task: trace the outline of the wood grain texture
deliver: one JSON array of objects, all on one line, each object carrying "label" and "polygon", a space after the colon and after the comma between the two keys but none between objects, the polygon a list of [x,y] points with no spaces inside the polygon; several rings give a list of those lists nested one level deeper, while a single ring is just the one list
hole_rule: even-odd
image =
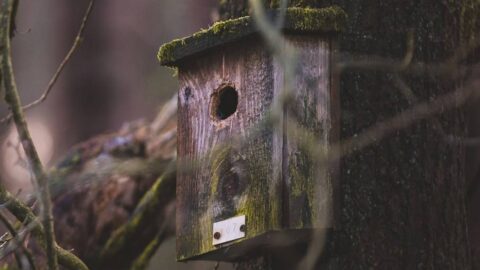
[{"label": "wood grain texture", "polygon": [[286,113],[285,128],[286,139],[284,154],[284,177],[288,191],[287,204],[289,209],[285,209],[289,216],[287,227],[296,229],[305,228],[330,228],[333,221],[333,180],[335,164],[331,168],[326,164],[320,162],[320,158],[312,155],[309,151],[314,145],[323,145],[325,150],[328,151],[330,142],[337,140],[338,132],[338,113],[339,109],[337,89],[332,87],[331,56],[332,46],[330,41],[308,36],[290,36],[288,40],[299,52],[298,67],[295,76],[294,100],[289,103]]},{"label": "wood grain texture", "polygon": [[[262,40],[252,38],[225,46],[184,63],[179,68],[180,89],[178,99],[178,146],[179,168],[177,174],[177,258],[181,260],[194,258],[199,259],[230,260],[267,245],[284,245],[287,238],[305,238],[303,229],[320,228],[324,229],[331,226],[332,202],[333,192],[331,175],[328,169],[317,169],[312,159],[300,145],[301,137],[285,132],[288,128],[286,118],[276,125],[270,125],[266,118],[275,95],[279,95],[283,88],[285,77],[280,63],[274,59]],[[318,138],[318,143],[329,143],[334,133],[331,102],[332,88],[330,70],[331,43],[324,37],[290,36],[289,41],[302,53],[295,78],[295,96],[285,117],[293,118],[300,126]],[[224,247],[213,247],[212,242],[212,224],[238,215],[246,215],[246,237],[228,244]],[[219,92],[225,86],[236,88],[239,97],[237,111],[226,120],[218,120],[212,110]]]},{"label": "wood grain texture", "polygon": [[[274,167],[271,161],[273,151],[272,132],[267,129],[258,129],[253,132],[252,128],[262,120],[273,98],[272,59],[261,45],[252,40],[238,45],[220,49],[216,52],[197,59],[187,65],[180,67],[179,77],[180,81],[179,102],[178,153],[181,164],[190,164],[187,170],[178,169],[177,196],[177,254],[179,259],[202,254],[215,249],[212,244],[212,224],[230,217],[243,214],[247,216],[247,238],[266,232],[270,229],[281,227],[278,218],[280,210],[275,201],[279,197],[274,187],[279,185],[279,179],[274,179]],[[223,85],[230,85],[238,91],[239,100],[237,110],[233,115],[222,121],[216,120],[211,114],[212,97]]]}]

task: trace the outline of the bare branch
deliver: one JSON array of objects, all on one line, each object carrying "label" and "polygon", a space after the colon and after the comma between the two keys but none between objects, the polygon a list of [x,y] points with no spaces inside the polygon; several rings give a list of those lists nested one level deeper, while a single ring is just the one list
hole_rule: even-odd
[{"label": "bare branch", "polygon": [[[456,108],[461,106],[470,100],[478,98],[480,94],[480,83],[477,81],[471,81],[470,84],[450,93],[443,95],[432,101],[420,103],[402,112],[386,121],[374,125],[357,136],[351,138],[338,145],[334,145],[328,160],[340,158],[358,151],[372,144],[381,140],[394,131],[401,130],[421,120],[427,119],[450,109]],[[322,151],[325,149],[318,149]]]},{"label": "bare branch", "polygon": [[[7,217],[5,217],[3,213],[0,210],[0,220],[5,226],[9,232],[12,236],[14,241],[15,241],[15,244],[21,248],[30,266],[30,270],[36,270],[33,258],[29,250],[24,246],[23,241],[25,239],[19,239],[19,235],[14,227],[10,222]],[[18,252],[15,252],[15,256],[20,269],[22,269],[22,263],[20,258]]]},{"label": "bare branch", "polygon": [[[0,210],[0,220],[4,225],[7,229],[12,237],[12,239],[8,240],[8,242],[13,241],[17,244],[17,242],[19,242],[16,238],[17,234],[18,235],[13,227],[8,220],[3,214]],[[13,251],[15,259],[20,270],[21,268],[22,270],[22,263],[19,252],[15,248]]]},{"label": "bare branch", "polygon": [[[8,192],[0,184],[0,204],[4,204],[6,208],[12,214],[21,222],[25,224],[31,224],[31,232],[32,234],[41,246],[46,247],[46,239],[44,231],[42,224],[38,222],[37,218],[30,208],[13,196]],[[59,262],[60,264],[70,270],[88,270],[88,267],[78,258],[74,255],[55,244],[55,249],[58,256]]]},{"label": "bare branch", "polygon": [[[52,90],[59,77],[67,64],[79,46],[83,38],[85,28],[88,20],[93,9],[94,1],[96,0],[91,0],[87,8],[82,20],[80,27],[72,45],[70,49],[58,67],[56,71],[50,80],[46,88],[41,96],[36,100],[22,107],[23,110],[26,111],[45,101],[48,96]],[[11,114],[1,119],[0,118],[0,123],[4,123],[10,121],[14,115]]]},{"label": "bare branch", "polygon": [[13,8],[15,1],[11,0],[2,0],[1,24],[3,27],[0,31],[0,39],[2,50],[1,68],[5,93],[5,100],[8,104],[12,112],[12,116],[30,167],[38,184],[40,197],[43,225],[45,229],[46,250],[48,262],[48,268],[51,270],[58,270],[58,262],[55,250],[55,241],[52,211],[52,206],[48,184],[48,179],[36,149],[34,145],[26,122],[24,116],[13,72],[11,57],[11,48],[9,30],[11,25]]}]

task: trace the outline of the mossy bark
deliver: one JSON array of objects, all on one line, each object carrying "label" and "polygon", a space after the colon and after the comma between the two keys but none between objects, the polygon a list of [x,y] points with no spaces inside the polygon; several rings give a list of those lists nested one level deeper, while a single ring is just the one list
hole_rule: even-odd
[{"label": "mossy bark", "polygon": [[[129,222],[116,229],[111,236],[101,252],[99,261],[95,268],[104,269],[110,268],[121,269],[130,269],[131,263],[142,264],[147,263],[151,256],[148,253],[152,252],[153,247],[149,247],[152,235],[155,235],[155,230],[159,230],[158,243],[152,245],[157,246],[170,234],[173,229],[168,227],[168,219],[173,218],[166,212],[169,204],[173,199],[174,195],[175,179],[174,175],[175,161],[167,166],[165,171],[141,199],[130,218]],[[152,226],[152,222],[162,224],[157,226]],[[140,264],[134,267],[141,267]]]},{"label": "mossy bark", "polygon": [[[249,15],[249,9],[248,0],[220,0],[219,9],[220,17],[222,20],[234,18]],[[328,1],[320,0],[290,0],[288,6],[291,7],[306,7],[317,8],[324,7],[329,5]],[[266,7],[271,8],[277,8],[280,4],[282,0],[262,0]]]},{"label": "mossy bark", "polygon": [[[220,46],[247,38],[258,33],[258,30],[251,16],[245,16],[240,18],[226,20],[217,22],[207,29],[202,30],[188,37],[174,40],[161,46],[157,55],[159,62],[163,65],[174,67],[178,67],[189,57],[196,56],[207,51]],[[313,8],[299,8],[291,7],[286,10],[284,23],[282,29],[284,32],[298,34],[310,34],[308,35],[321,34],[326,35],[341,32],[344,27],[346,20],[346,15],[344,11],[336,5],[328,8],[317,9]],[[274,12],[270,12],[268,16],[272,17],[278,15]]]},{"label": "mossy bark", "polygon": [[[386,139],[343,159],[340,179],[342,208],[340,214],[340,227],[329,244],[337,250],[321,262],[323,267],[346,269],[472,269],[471,258],[467,238],[465,202],[464,149],[457,145],[448,144],[439,133],[432,120],[424,120],[404,130],[400,130]],[[414,49],[414,60],[432,64],[445,61],[455,53],[462,44],[478,35],[478,23],[479,6],[478,1],[465,0],[455,1],[412,1],[334,0],[330,1],[292,1],[291,5],[304,4],[314,6],[328,4],[337,4],[345,10],[348,16],[347,29],[340,37],[339,43],[341,51],[361,55],[378,55],[389,58],[402,59],[407,52],[407,33],[413,33]],[[375,71],[343,71],[341,79],[342,137],[348,138],[360,133],[373,124],[395,115],[411,105],[395,87],[392,74],[381,70]],[[404,75],[405,81],[420,101],[427,101],[462,85],[461,80],[449,80],[445,78]],[[445,133],[461,137],[465,132],[464,116],[462,110],[452,110],[437,117]],[[220,10],[224,19],[244,15],[248,12],[246,0],[221,0]],[[277,1],[267,1],[269,5]]]},{"label": "mossy bark", "polygon": [[[398,131],[387,139],[344,159],[342,167],[341,190],[343,207],[341,212],[342,226],[337,242],[345,243],[339,264],[346,268],[417,269],[468,269],[472,267],[467,237],[465,204],[464,149],[460,146],[447,143],[432,120],[425,120],[405,130]],[[414,62],[424,62],[432,64],[447,61],[472,34],[464,32],[475,18],[466,18],[464,10],[469,1],[451,1],[447,3],[436,1],[403,2],[397,1],[344,1],[344,7],[349,17],[347,30],[340,40],[341,50],[355,54],[378,55],[402,60],[407,50],[407,33],[413,33],[414,47]],[[396,87],[392,79],[394,75],[380,70],[375,72],[357,71],[347,71],[342,74],[341,86],[342,122],[342,137],[347,138],[359,133],[372,124],[399,113],[410,105]],[[421,101],[426,101],[444,93],[455,90],[463,82],[436,77],[404,76],[406,83]],[[437,118],[445,133],[462,137],[465,132],[464,116],[460,109],[443,113]]]}]

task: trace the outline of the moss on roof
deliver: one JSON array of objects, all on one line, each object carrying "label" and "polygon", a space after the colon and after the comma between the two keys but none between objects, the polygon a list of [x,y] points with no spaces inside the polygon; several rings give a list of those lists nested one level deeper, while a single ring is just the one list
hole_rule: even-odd
[{"label": "moss on roof", "polygon": [[[252,34],[258,31],[251,17],[247,16],[218,22],[209,28],[196,33],[188,37],[174,40],[160,47],[157,57],[161,64],[167,66],[176,66],[177,62],[187,57],[226,43],[235,41]],[[347,15],[340,7],[334,6],[331,7],[318,9],[310,8],[287,8],[285,23],[283,27],[284,31],[298,33],[333,33],[341,31],[344,27]]]}]

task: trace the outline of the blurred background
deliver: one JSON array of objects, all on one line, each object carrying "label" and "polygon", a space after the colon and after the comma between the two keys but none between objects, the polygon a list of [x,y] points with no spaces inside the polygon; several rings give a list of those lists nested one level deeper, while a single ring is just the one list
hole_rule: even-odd
[{"label": "blurred background", "polygon": [[[96,2],[86,28],[83,41],[71,59],[47,100],[27,113],[31,133],[45,165],[50,168],[72,146],[93,136],[118,130],[125,123],[141,119],[151,120],[161,105],[177,92],[177,81],[172,70],[160,66],[155,56],[160,45],[173,39],[189,35],[210,25],[215,16],[217,0],[103,0]],[[17,81],[23,104],[29,103],[41,96],[50,79],[72,44],[89,1],[40,0],[21,0],[17,17],[17,33],[13,41],[13,61]],[[31,190],[29,173],[23,169],[17,153],[21,152],[13,125],[0,124],[0,177],[11,191],[26,194]],[[165,243],[151,264],[151,269],[214,269],[215,263],[186,264],[174,262],[174,238]],[[8,109],[2,100],[0,104],[0,118],[8,115]]]},{"label": "blurred background", "polygon": [[[140,119],[152,119],[161,104],[170,98],[177,91],[177,82],[173,70],[160,66],[155,56],[160,45],[173,39],[189,35],[210,25],[215,12],[217,0],[138,0],[134,1],[116,0],[103,0],[96,3],[86,28],[83,41],[71,59],[47,100],[27,113],[31,131],[43,161],[47,166],[52,164],[73,145],[96,135],[118,130],[124,123]],[[17,81],[23,104],[27,104],[41,95],[58,66],[65,56],[72,44],[89,1],[73,1],[51,0],[40,1],[21,0],[17,18],[17,33],[13,41],[13,62]],[[11,125],[2,124],[0,128],[1,154],[0,159],[2,179],[8,179],[7,185],[11,188],[18,188],[29,183],[29,175],[22,174],[22,170],[17,158],[15,146],[18,142]],[[4,103],[0,101],[0,118],[8,114],[8,109]]]}]

